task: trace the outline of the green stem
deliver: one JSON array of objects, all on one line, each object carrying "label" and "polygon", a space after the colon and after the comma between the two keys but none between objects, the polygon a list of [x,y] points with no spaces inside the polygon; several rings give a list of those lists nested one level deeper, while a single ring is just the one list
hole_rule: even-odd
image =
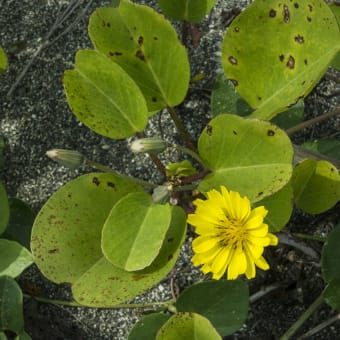
[{"label": "green stem", "polygon": [[125,304],[118,304],[113,306],[99,307],[95,307],[85,306],[78,303],[74,301],[70,301],[58,300],[41,297],[34,296],[27,294],[24,293],[23,296],[24,298],[28,299],[32,298],[39,302],[51,304],[58,305],[73,307],[91,308],[112,309],[138,308],[146,308],[158,306],[164,306],[166,307],[174,303],[175,301],[174,299],[166,300],[168,301],[158,302],[139,303]]},{"label": "green stem", "polygon": [[280,339],[281,340],[287,340],[291,338],[297,331],[302,325],[311,315],[316,309],[320,307],[320,305],[324,302],[323,291],[318,297],[309,307],[300,317],[284,334]]},{"label": "green stem", "polygon": [[196,149],[193,142],[192,141],[190,136],[186,130],[179,117],[177,113],[173,107],[167,107],[168,112],[169,112],[171,117],[174,122],[177,129],[187,147],[195,152],[196,152]]},{"label": "green stem", "polygon": [[305,234],[303,233],[293,233],[294,236],[300,238],[305,239],[312,240],[320,242],[323,242],[323,244],[326,240],[326,238],[318,236]]},{"label": "green stem", "polygon": [[201,159],[197,153],[190,149],[186,147],[176,144],[170,144],[168,145],[180,151],[189,155],[198,162],[204,167],[203,161]]},{"label": "green stem", "polygon": [[134,181],[136,183],[141,185],[145,187],[154,188],[158,187],[158,185],[153,183],[152,183],[142,180],[130,176],[124,175],[108,167],[96,162],[86,159],[85,161],[85,165],[89,166],[96,169],[100,170],[104,172],[108,172],[113,174],[118,177],[125,179]]}]

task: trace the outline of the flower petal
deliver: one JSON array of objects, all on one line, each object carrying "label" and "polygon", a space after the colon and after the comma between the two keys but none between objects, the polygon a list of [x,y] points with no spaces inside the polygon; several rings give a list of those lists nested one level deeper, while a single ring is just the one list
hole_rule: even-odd
[{"label": "flower petal", "polygon": [[232,280],[236,279],[239,275],[245,273],[247,266],[246,256],[245,255],[243,251],[242,250],[241,252],[239,248],[234,251],[229,264],[227,276],[228,280]]},{"label": "flower petal", "polygon": [[195,239],[194,239],[192,243],[192,247],[195,253],[201,253],[206,252],[210,250],[219,245],[221,238],[208,236],[200,236]]}]

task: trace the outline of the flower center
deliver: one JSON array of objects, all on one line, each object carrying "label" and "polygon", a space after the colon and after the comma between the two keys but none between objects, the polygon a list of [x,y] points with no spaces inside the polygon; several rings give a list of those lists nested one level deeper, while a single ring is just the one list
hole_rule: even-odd
[{"label": "flower center", "polygon": [[246,230],[243,225],[242,221],[232,218],[226,216],[225,220],[221,222],[220,228],[223,239],[221,242],[224,246],[230,246],[236,247],[241,244],[243,243],[243,242],[246,238]]}]

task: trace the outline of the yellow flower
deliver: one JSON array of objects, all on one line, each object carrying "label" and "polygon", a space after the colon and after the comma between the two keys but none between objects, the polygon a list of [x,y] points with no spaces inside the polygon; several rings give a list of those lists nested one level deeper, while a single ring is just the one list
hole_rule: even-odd
[{"label": "yellow flower", "polygon": [[192,247],[195,254],[192,259],[193,265],[198,266],[203,265],[201,269],[204,274],[212,272],[213,279],[220,279],[227,269],[227,279],[230,280],[236,279],[240,274],[245,274],[248,279],[254,278],[256,274],[255,265],[264,270],[269,269],[269,265],[262,256],[265,247],[271,245],[278,245],[278,240],[276,236],[268,232],[268,225],[262,222],[268,212],[262,205],[251,210],[251,203],[247,197],[242,198],[238,192],[229,191],[223,186],[221,186],[221,193],[214,189],[207,193],[207,200],[197,199],[193,202],[196,207],[196,212],[188,215],[188,222],[195,227],[195,231],[199,236],[193,240]]}]

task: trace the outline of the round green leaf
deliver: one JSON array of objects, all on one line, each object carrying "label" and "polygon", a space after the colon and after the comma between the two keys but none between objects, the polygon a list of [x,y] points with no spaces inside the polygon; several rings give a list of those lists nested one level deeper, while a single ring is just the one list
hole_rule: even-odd
[{"label": "round green leaf", "polygon": [[222,337],[233,333],[241,327],[247,318],[249,296],[247,284],[240,280],[234,281],[229,281],[221,280],[219,281],[207,281],[196,284],[184,290],[178,298],[176,302],[176,307],[179,312],[194,312],[200,314],[209,319],[212,324]]},{"label": "round green leaf", "polygon": [[128,340],[141,340],[139,339],[148,340],[154,340],[160,327],[171,317],[162,313],[154,313],[149,315],[144,316],[131,330],[128,337]]},{"label": "round green leaf", "polygon": [[33,225],[34,219],[34,214],[30,207],[24,202],[19,199],[15,198],[9,198],[10,214],[9,222],[4,235],[5,239],[10,239],[16,241],[28,249],[30,249],[31,230]]},{"label": "round green leaf", "polygon": [[2,234],[5,230],[7,226],[9,219],[10,212],[9,209],[9,205],[6,191],[4,187],[0,181],[0,234]]},{"label": "round green leaf", "polygon": [[216,331],[208,319],[198,314],[194,313],[178,313],[173,316],[162,326],[157,335],[156,340],[179,340],[177,339],[186,340],[220,340],[222,339]]},{"label": "round green leaf", "polygon": [[157,111],[167,106],[174,106],[180,104],[185,97],[189,86],[190,72],[188,59],[185,48],[180,42],[176,32],[169,22],[162,16],[149,7],[135,4],[128,1],[121,1],[119,8],[99,8],[91,15],[89,26],[89,35],[96,49],[100,51],[123,68],[139,86],[146,100],[149,112]]},{"label": "round green leaf", "polygon": [[103,257],[94,261],[93,265],[87,270],[83,274],[74,284],[72,288],[74,297],[79,303],[90,306],[96,306],[109,307],[129,300],[142,293],[163,279],[172,270],[180,251],[180,247],[184,240],[186,229],[186,216],[184,212],[181,208],[174,206],[172,209],[172,219],[161,249],[157,257],[150,266],[140,271],[130,272],[121,269],[113,265]]},{"label": "round green leaf", "polygon": [[32,229],[31,248],[37,265],[43,274],[52,281],[57,283],[66,282],[74,282],[81,277],[103,257],[101,249],[101,233],[106,219],[115,203],[122,197],[130,192],[141,191],[141,187],[133,182],[111,174],[99,173],[91,173],[79,177],[71,181],[58,190],[46,203],[37,215]]},{"label": "round green leaf", "polygon": [[292,171],[293,148],[289,138],[282,130],[267,122],[242,118],[235,115],[224,114],[214,118],[203,131],[199,139],[198,148],[200,156],[204,164],[212,173],[207,176],[200,182],[199,190],[205,192],[224,184],[229,189],[237,191],[247,196],[253,201],[257,201],[276,192],[289,181]]},{"label": "round green leaf", "polygon": [[22,292],[19,286],[14,279],[8,276],[0,276],[0,331],[10,330],[16,333],[20,333],[23,329],[24,326],[22,298]]},{"label": "round green leaf", "polygon": [[308,213],[314,214],[318,214],[328,210],[336,204],[340,199],[340,176],[337,169],[330,163],[326,161],[317,161],[313,159],[306,159],[295,167],[292,178],[292,183],[294,192],[295,202],[298,207]]},{"label": "round green leaf", "polygon": [[240,14],[231,24],[224,38],[222,49],[222,62],[227,78],[231,80],[242,97],[256,110],[251,116],[269,120],[278,113],[285,110],[307,95],[321,78],[340,47],[340,36],[338,24],[331,10],[323,0],[304,0],[294,1],[269,0],[265,1],[255,1]]},{"label": "round green leaf", "polygon": [[340,240],[340,225],[338,224],[329,234],[326,241],[323,246],[321,259],[321,263],[322,275],[325,281],[329,283],[336,280],[340,280],[340,246],[339,248]]},{"label": "round green leaf", "polygon": [[212,8],[216,2],[216,0],[157,0],[160,7],[165,13],[173,19],[181,21],[186,21],[194,23],[200,22],[204,17]]},{"label": "round green leaf", "polygon": [[67,70],[64,74],[64,85],[68,102],[72,110],[78,119],[97,133],[115,139],[125,138],[133,135],[137,132],[143,130],[147,122],[147,108],[144,97],[135,83],[125,71],[115,63],[113,63],[99,52],[91,50],[82,50],[77,53],[74,70]]},{"label": "round green leaf", "polygon": [[119,268],[129,271],[134,271],[142,269],[150,265],[158,254],[162,245],[163,241],[171,220],[171,209],[169,205],[154,204],[150,195],[143,193],[132,193],[127,195],[117,202],[111,211],[104,225],[102,233],[102,247],[103,253],[107,260]]},{"label": "round green leaf", "polygon": [[10,276],[14,278],[21,274],[23,271],[33,263],[33,259],[31,253],[24,247],[17,242],[4,239],[0,239],[0,275],[6,275]]},{"label": "round green leaf", "polygon": [[7,57],[5,52],[1,46],[0,49],[0,76],[6,71],[8,64]]},{"label": "round green leaf", "polygon": [[254,206],[264,206],[268,211],[267,215],[264,222],[268,224],[270,232],[277,232],[281,230],[288,222],[291,216],[293,209],[293,189],[290,183],[272,195],[267,197],[262,200],[255,203]]}]

